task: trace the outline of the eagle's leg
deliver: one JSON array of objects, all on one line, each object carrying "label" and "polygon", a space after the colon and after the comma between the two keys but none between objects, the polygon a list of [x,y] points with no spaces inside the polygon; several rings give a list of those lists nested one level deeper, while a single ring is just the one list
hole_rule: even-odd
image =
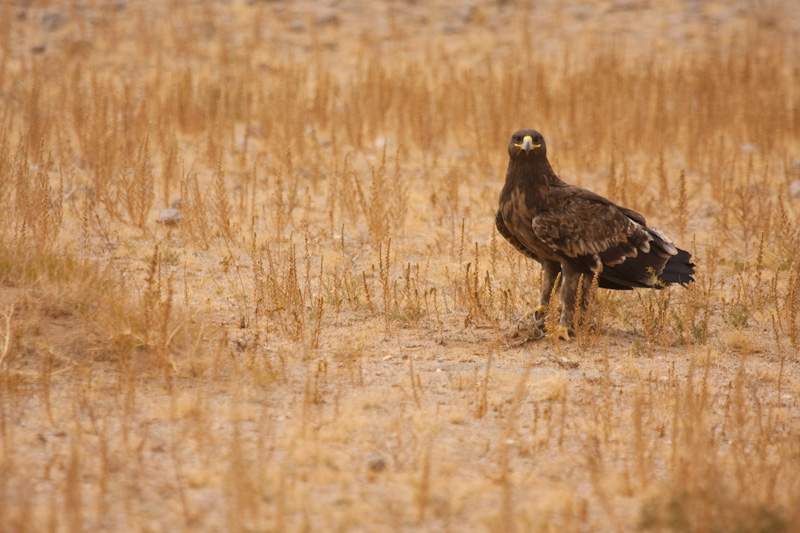
[{"label": "eagle's leg", "polygon": [[548,310],[551,296],[557,280],[560,282],[560,277],[558,276],[561,271],[561,266],[558,262],[542,260],[543,278],[540,298],[539,299],[539,305],[535,308],[529,311],[518,320],[518,327],[532,318],[538,328],[544,328],[544,320]]},{"label": "eagle's leg", "polygon": [[592,272],[587,272],[568,263],[563,264],[563,273],[564,281],[561,288],[562,311],[560,319],[560,326],[563,330],[565,335],[568,336],[568,332],[573,331],[576,307],[579,306],[581,311],[580,316],[585,319],[590,300],[590,292],[594,275]]},{"label": "eagle's leg", "polygon": [[559,262],[544,260],[542,263],[543,274],[542,275],[542,287],[538,306],[533,311],[534,318],[538,320],[543,320],[548,310],[551,297],[557,281],[561,284],[561,278],[558,276],[562,269]]}]

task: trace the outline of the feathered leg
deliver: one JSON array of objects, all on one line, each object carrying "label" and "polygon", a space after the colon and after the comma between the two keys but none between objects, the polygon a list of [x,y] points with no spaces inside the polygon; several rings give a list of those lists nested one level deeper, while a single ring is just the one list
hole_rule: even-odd
[{"label": "feathered leg", "polygon": [[527,323],[532,318],[536,327],[540,329],[545,328],[544,320],[548,310],[552,293],[557,281],[561,283],[559,275],[561,272],[561,267],[560,263],[552,261],[540,261],[543,269],[541,293],[538,306],[527,313],[518,320],[518,328]]},{"label": "feathered leg", "polygon": [[541,292],[539,301],[539,305],[534,311],[534,318],[541,320],[547,311],[552,293],[556,283],[559,274],[562,270],[561,264],[554,261],[542,261],[542,267],[543,271]]},{"label": "feathered leg", "polygon": [[[576,306],[580,304],[581,316],[585,317],[590,301],[590,293],[594,274],[585,272],[566,262],[563,266],[562,277],[564,278],[561,289],[562,310],[558,330],[552,333],[563,340],[569,340],[569,332],[573,331]],[[580,294],[580,302],[576,301]]]}]

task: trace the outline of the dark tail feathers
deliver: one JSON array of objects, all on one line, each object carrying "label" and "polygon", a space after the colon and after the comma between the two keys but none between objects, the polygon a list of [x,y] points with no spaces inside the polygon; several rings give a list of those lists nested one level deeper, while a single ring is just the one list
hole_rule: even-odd
[{"label": "dark tail feathers", "polygon": [[691,261],[691,254],[685,250],[679,249],[677,255],[671,257],[666,264],[663,271],[659,276],[659,280],[664,284],[678,283],[684,285],[694,281],[693,275],[695,272],[694,265]]}]

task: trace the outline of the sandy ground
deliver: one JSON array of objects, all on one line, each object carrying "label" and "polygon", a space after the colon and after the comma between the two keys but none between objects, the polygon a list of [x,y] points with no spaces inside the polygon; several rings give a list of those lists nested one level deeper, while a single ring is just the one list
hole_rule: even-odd
[{"label": "sandy ground", "polygon": [[[491,125],[498,138],[452,135],[441,155],[413,145],[401,163],[410,206],[406,224],[395,236],[388,266],[383,264],[364,218],[327,220],[333,163],[304,160],[295,169],[308,183],[281,236],[270,235],[272,180],[252,213],[245,207],[252,161],[243,156],[244,126],[224,142],[226,179],[239,241],[226,243],[216,228],[208,249],[153,221],[180,194],[176,186],[152,204],[146,232],[109,218],[82,238],[82,188],[91,185],[91,165],[75,142],[57,152],[65,162],[65,192],[78,191],[67,204],[60,244],[107,266],[138,303],[146,300],[148,268],[156,242],[164,256],[163,276],[175,279],[177,324],[188,339],[167,363],[137,345],[135,321],[117,309],[101,324],[71,307],[93,280],[52,288],[0,286],[0,309],[12,312],[15,344],[2,370],[0,393],[0,529],[11,531],[283,531],[540,531],[725,530],[737,522],[793,532],[800,519],[787,500],[797,495],[800,363],[786,341],[776,344],[769,309],[740,329],[726,327],[721,314],[732,287],[714,292],[713,335],[696,343],[676,335],[651,346],[645,314],[657,296],[605,294],[600,305],[606,311],[587,340],[567,343],[531,339],[515,322],[538,294],[538,271],[499,241],[497,287],[513,274],[520,289],[511,311],[475,314],[459,284],[468,261],[488,270],[493,208],[505,168],[504,140],[519,120],[534,120],[538,112],[527,110]],[[490,73],[497,58],[551,57],[578,66],[600,48],[615,49],[622,63],[657,57],[676,62],[706,53],[713,42],[725,54],[752,27],[785,36],[789,53],[800,34],[800,2],[558,1],[528,2],[142,2],[6,3],[0,10],[10,38],[2,46],[9,74],[85,59],[75,77],[121,69],[132,88],[130,104],[158,130],[158,119],[137,97],[135,75],[149,76],[158,66],[138,59],[150,35],[170,73],[186,67],[213,77],[217,67],[251,45],[255,76],[284,76],[286,63],[348,82],[375,56],[381,66],[406,65],[413,74],[432,64],[431,79],[463,68]],[[257,246],[274,246],[279,281],[289,284],[288,242],[297,245],[297,278],[324,301],[321,315],[306,301],[295,324],[286,308],[252,319],[256,286],[248,214],[254,214]],[[212,188],[208,131],[180,133],[180,158]],[[365,177],[380,160],[382,149],[404,144],[380,124],[351,163]],[[715,212],[697,198],[688,229],[697,236],[701,274]],[[463,177],[452,214],[437,220],[429,213],[435,196],[445,206],[449,171]],[[373,293],[349,301],[333,289],[347,270],[357,274]],[[336,145],[336,132],[315,129],[315,116],[290,126],[310,132],[315,147]],[[606,193],[601,176],[580,173],[562,156],[569,178]],[[264,149],[258,162],[274,174],[281,167],[280,150]],[[398,306],[387,310],[380,299],[384,266]],[[682,293],[675,293],[673,310],[698,303]],[[2,97],[15,98],[16,82],[4,81]],[[251,142],[267,144],[271,138],[262,125]],[[554,132],[555,154],[570,142]],[[411,306],[410,283],[424,296]],[[215,45],[187,49],[180,39]],[[171,27],[169,39],[154,35]],[[483,255],[473,259],[475,242]]]}]

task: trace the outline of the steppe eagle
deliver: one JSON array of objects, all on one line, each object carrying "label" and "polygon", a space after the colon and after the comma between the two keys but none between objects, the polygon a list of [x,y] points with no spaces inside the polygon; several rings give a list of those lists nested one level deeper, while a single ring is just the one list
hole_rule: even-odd
[{"label": "steppe eagle", "polygon": [[554,172],[547,159],[545,141],[538,131],[523,128],[513,134],[508,145],[509,163],[496,214],[496,226],[501,235],[523,254],[542,264],[543,280],[538,307],[532,312],[537,319],[546,311],[559,274],[561,282],[560,295],[562,307],[559,325],[550,335],[567,340],[572,329],[577,296],[581,294],[581,308],[585,310],[588,304],[593,280],[596,275],[598,286],[606,289],[660,288],[673,283],[686,284],[693,281],[694,265],[688,252],[675,247],[663,233],[647,225],[645,217],[637,212],[620,206],[591,191],[565,183]]}]

